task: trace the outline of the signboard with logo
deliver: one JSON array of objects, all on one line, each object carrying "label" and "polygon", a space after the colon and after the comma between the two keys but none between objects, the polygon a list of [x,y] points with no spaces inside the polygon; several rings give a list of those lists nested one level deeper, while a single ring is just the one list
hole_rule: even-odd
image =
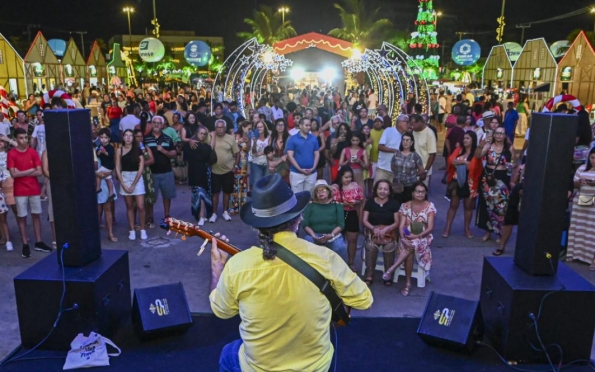
[{"label": "signboard with logo", "polygon": [[209,46],[205,42],[201,41],[192,41],[185,46],[184,56],[187,62],[191,65],[200,67],[201,66],[205,66],[209,61],[211,57],[211,50]]},{"label": "signboard with logo", "polygon": [[513,42],[508,42],[503,44],[507,52],[509,58],[512,63],[516,62],[519,58],[522,52],[523,48],[520,44]]},{"label": "signboard with logo", "polygon": [[454,45],[452,51],[452,58],[454,62],[458,65],[463,66],[468,66],[472,65],[478,61],[480,57],[481,53],[481,49],[479,44],[475,41],[470,39],[461,40]]},{"label": "signboard with logo", "polygon": [[141,59],[147,62],[158,62],[164,57],[165,53],[165,48],[162,42],[155,38],[144,38],[139,44],[139,55]]}]

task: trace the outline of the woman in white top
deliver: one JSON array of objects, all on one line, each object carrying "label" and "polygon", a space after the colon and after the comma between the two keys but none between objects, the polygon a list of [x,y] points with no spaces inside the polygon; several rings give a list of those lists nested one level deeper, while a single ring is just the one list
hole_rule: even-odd
[{"label": "woman in white top", "polygon": [[255,128],[258,134],[257,136],[252,138],[251,146],[250,175],[251,186],[257,181],[267,174],[267,159],[264,153],[264,148],[270,145],[269,131],[266,125],[262,120],[255,123]]},{"label": "woman in white top", "polygon": [[7,150],[9,145],[13,145],[16,146],[16,142],[5,136],[0,135],[0,180],[2,192],[0,194],[0,230],[2,234],[2,240],[6,242],[6,251],[13,251],[13,245],[10,241],[9,230],[7,222],[7,217],[8,207],[12,208],[16,216],[16,204],[14,196],[14,181],[7,167]]}]

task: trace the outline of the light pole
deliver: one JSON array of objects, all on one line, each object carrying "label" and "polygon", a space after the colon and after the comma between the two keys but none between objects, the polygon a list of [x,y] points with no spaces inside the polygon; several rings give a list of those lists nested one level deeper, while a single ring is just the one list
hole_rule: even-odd
[{"label": "light pole", "polygon": [[134,8],[132,7],[126,7],[122,10],[126,13],[127,13],[128,20],[129,38],[129,45],[130,51],[129,55],[132,55],[132,45],[131,26],[131,18],[130,20],[131,15],[134,11]]},{"label": "light pole", "polygon": [[282,13],[282,23],[284,23],[285,14],[289,12],[291,10],[287,7],[282,7],[277,10]]},{"label": "light pole", "polygon": [[[595,8],[591,8],[590,13],[593,13],[591,14],[595,13]],[[594,23],[594,36],[593,36],[595,39],[595,20]]]},{"label": "light pole", "polygon": [[438,18],[443,15],[443,13],[439,11],[440,12],[434,12],[435,24],[435,30],[437,33],[437,30]]}]

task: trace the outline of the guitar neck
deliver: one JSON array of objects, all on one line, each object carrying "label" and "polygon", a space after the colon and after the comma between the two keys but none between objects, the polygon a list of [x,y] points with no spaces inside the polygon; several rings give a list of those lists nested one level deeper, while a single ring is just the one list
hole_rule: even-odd
[{"label": "guitar neck", "polygon": [[197,231],[196,230],[196,235],[202,238],[207,239],[208,239],[210,242],[213,237],[216,240],[218,249],[220,249],[224,251],[230,255],[234,255],[242,251],[241,249],[226,242],[216,237],[211,233],[201,229]]},{"label": "guitar neck", "polygon": [[182,234],[183,237],[190,236],[196,236],[208,240],[209,242],[214,238],[217,243],[217,247],[222,250],[231,255],[234,255],[242,251],[241,249],[232,245],[216,236],[211,231],[206,231],[199,227],[193,224],[169,217],[161,224],[162,228],[169,231],[168,234],[174,232],[177,234]]}]

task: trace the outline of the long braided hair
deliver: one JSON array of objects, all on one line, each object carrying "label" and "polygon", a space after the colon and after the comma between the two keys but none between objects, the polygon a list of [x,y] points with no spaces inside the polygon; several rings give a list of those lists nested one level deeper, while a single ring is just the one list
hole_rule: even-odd
[{"label": "long braided hair", "polygon": [[301,219],[301,214],[296,217],[282,224],[273,227],[256,229],[258,233],[258,240],[260,245],[263,250],[263,260],[273,260],[276,256],[277,252],[277,248],[272,244],[274,234],[285,231],[296,232],[296,227],[299,223]]}]

